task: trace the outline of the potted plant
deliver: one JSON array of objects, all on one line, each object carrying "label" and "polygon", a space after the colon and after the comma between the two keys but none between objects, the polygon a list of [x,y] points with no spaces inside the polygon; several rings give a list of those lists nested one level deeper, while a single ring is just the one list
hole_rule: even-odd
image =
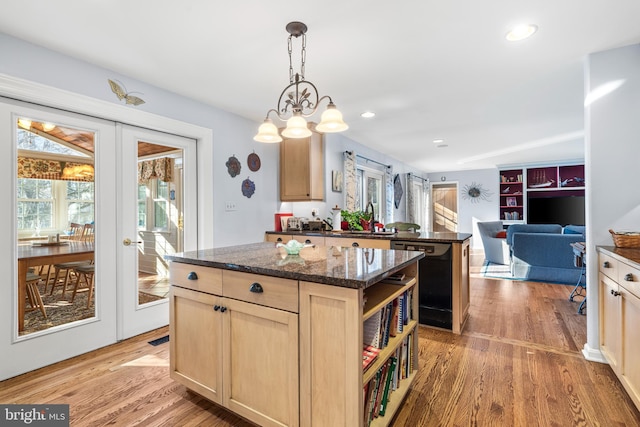
[{"label": "potted plant", "polygon": [[358,211],[350,212],[346,210],[342,210],[341,213],[342,223],[341,228],[344,230],[355,230],[360,231],[368,229],[370,219],[371,215],[362,211]]}]

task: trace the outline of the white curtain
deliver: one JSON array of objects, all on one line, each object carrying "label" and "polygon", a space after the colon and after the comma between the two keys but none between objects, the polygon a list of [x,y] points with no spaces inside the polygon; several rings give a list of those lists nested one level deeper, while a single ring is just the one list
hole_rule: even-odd
[{"label": "white curtain", "polygon": [[344,151],[344,173],[345,195],[345,205],[344,209],[351,212],[356,210],[357,186],[356,154],[352,151]]}]

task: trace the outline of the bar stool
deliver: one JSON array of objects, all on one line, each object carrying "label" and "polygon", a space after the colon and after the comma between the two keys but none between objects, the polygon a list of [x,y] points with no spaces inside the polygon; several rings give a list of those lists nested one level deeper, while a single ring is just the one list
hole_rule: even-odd
[{"label": "bar stool", "polygon": [[26,294],[32,308],[29,310],[39,309],[42,313],[45,318],[47,318],[46,310],[40,294],[39,290],[37,286],[41,279],[40,275],[28,271],[26,281]]},{"label": "bar stool", "polygon": [[86,265],[81,265],[74,268],[77,275],[73,292],[71,302],[73,302],[79,287],[83,279],[88,289],[87,306],[89,309],[94,289],[94,280],[95,264],[84,264]]}]

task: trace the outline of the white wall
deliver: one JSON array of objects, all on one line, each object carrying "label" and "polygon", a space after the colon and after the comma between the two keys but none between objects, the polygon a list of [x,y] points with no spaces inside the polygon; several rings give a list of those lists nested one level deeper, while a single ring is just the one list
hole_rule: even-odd
[{"label": "white wall", "polygon": [[[586,195],[587,251],[587,257],[595,261],[597,245],[613,246],[612,239],[607,229],[640,231],[640,169],[639,165],[640,155],[640,44],[588,55],[585,66],[585,96],[591,91],[608,82],[624,79],[624,83],[620,88],[598,100],[585,109],[586,137],[586,169],[587,191]],[[598,262],[588,262],[587,292],[590,298],[587,307],[587,343],[583,352],[587,358],[599,359],[598,302]]]},{"label": "white wall", "polygon": [[[432,173],[428,174],[428,178],[432,184],[443,182],[451,183],[454,182],[458,184],[458,232],[465,233],[473,233],[471,244],[471,248],[482,248],[482,241],[473,237],[479,236],[477,228],[477,222],[490,221],[496,221],[499,217],[499,176],[498,169],[482,169],[478,170],[455,171]],[[473,184],[481,185],[483,189],[487,190],[487,194],[486,198],[478,198],[481,200],[471,200],[473,199],[463,197],[464,187]]]}]

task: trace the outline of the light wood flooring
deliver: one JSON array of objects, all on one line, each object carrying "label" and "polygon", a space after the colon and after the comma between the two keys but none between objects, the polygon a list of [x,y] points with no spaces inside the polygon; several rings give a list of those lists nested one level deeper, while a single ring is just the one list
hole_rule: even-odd
[{"label": "light wood flooring", "polygon": [[[607,365],[586,361],[580,352],[586,340],[586,317],[575,312],[580,301],[568,302],[571,286],[484,279],[478,273],[482,257],[475,254],[472,258],[472,297],[471,316],[461,336],[420,326],[420,372],[393,424],[397,427],[412,426],[640,426],[640,415]],[[70,403],[71,426],[251,426],[247,422],[216,406],[172,381],[168,375],[168,343],[153,347],[146,342],[167,335],[169,328],[162,328],[111,346],[0,383],[0,403]]]}]

